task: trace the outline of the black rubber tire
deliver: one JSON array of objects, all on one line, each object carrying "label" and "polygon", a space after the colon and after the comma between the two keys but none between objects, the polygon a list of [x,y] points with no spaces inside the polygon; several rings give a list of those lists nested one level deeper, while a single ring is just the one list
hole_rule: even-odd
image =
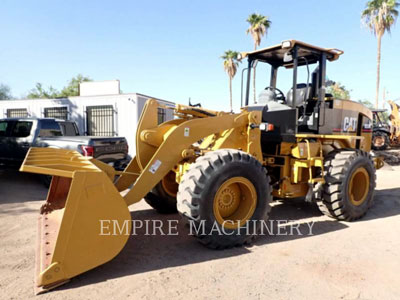
[{"label": "black rubber tire", "polygon": [[[388,134],[384,132],[380,131],[374,131],[372,137],[372,144],[371,146],[373,150],[375,150],[380,151],[385,150],[389,147],[390,143],[390,140]],[[384,144],[380,146],[375,146],[374,143],[374,138],[377,138],[375,137],[380,137],[384,138]]]},{"label": "black rubber tire", "polygon": [[[271,192],[270,179],[262,165],[255,158],[244,152],[238,150],[224,149],[210,152],[199,158],[193,163],[188,171],[184,175],[179,187],[177,198],[177,203],[178,211],[187,223],[198,228],[203,221],[205,232],[194,232],[194,234],[201,243],[210,248],[215,249],[222,249],[251,243],[255,238],[259,232],[262,224],[258,221],[267,221],[270,210],[270,204],[272,197]],[[257,223],[248,236],[244,228],[229,229],[225,228],[222,235],[210,230],[215,223],[222,232],[222,226],[216,220],[213,210],[213,204],[214,198],[219,187],[231,177],[243,177],[249,180],[254,186],[257,196],[257,202],[255,210],[252,216],[247,222],[251,221]]]},{"label": "black rubber tire", "polygon": [[167,193],[165,191],[160,181],[144,198],[147,203],[158,212],[162,214],[169,214],[176,213],[177,211],[177,202],[176,197],[173,197]]},{"label": "black rubber tire", "polygon": [[[317,203],[321,212],[328,216],[338,220],[351,221],[358,219],[364,216],[373,203],[374,191],[376,184],[376,171],[370,154],[360,150],[350,149],[334,150],[326,156],[324,167],[324,172],[325,184],[322,185],[322,199],[318,199]],[[369,181],[368,192],[364,202],[358,206],[352,204],[348,195],[348,188],[353,172],[360,167],[364,167],[369,176]]]}]

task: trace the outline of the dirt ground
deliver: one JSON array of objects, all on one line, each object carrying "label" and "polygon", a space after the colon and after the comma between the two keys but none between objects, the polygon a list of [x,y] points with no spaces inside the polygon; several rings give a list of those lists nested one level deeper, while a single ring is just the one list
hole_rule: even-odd
[{"label": "dirt ground", "polygon": [[[314,299],[400,299],[400,166],[386,166],[377,172],[377,187],[374,205],[363,219],[352,223],[338,222],[321,215],[316,207],[303,203],[274,203],[271,220],[287,219],[302,224],[300,228],[303,235],[277,235],[260,237],[253,246],[220,251],[206,249],[190,236],[181,222],[178,226],[179,236],[169,236],[165,235],[147,236],[140,234],[131,237],[122,252],[112,261],[77,277],[67,284],[43,295],[33,296],[34,261],[36,237],[36,220],[39,208],[46,195],[46,190],[34,175],[0,170],[0,299],[125,299],[167,299]],[[132,219],[141,220],[152,219],[171,220],[180,219],[178,215],[160,216],[145,203],[145,201],[131,207]],[[307,235],[309,221],[314,221],[313,235]]]}]

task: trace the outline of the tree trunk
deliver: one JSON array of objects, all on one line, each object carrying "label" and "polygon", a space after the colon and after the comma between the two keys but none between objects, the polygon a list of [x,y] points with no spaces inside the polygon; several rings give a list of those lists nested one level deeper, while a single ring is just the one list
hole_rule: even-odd
[{"label": "tree trunk", "polygon": [[[254,105],[256,102],[256,68],[257,64],[255,63],[254,62],[253,75],[253,94],[254,100],[253,98]],[[257,44],[255,44],[254,49],[255,50],[257,50]]]},{"label": "tree trunk", "polygon": [[376,93],[375,104],[375,108],[378,109],[379,103],[379,95],[380,77],[380,70],[381,52],[381,42],[382,34],[380,33],[378,33],[377,38],[377,68],[376,87]]},{"label": "tree trunk", "polygon": [[383,98],[382,109],[386,108],[385,107],[386,99],[386,89],[384,86],[383,91],[382,100]]},{"label": "tree trunk", "polygon": [[233,112],[233,108],[232,97],[232,78],[233,77],[229,76],[229,83],[230,99],[230,111]]}]

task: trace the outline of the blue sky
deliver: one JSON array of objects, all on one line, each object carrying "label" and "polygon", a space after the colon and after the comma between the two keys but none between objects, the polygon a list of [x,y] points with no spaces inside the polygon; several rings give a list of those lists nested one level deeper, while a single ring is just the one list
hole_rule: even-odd
[{"label": "blue sky", "polygon": [[[248,51],[253,48],[251,37],[246,34],[247,24],[245,20],[250,13],[256,12],[269,16],[272,22],[267,38],[263,39],[261,46],[265,47],[292,38],[325,47],[342,49],[346,53],[336,62],[328,64],[327,77],[342,83],[351,90],[352,99],[374,99],[376,74],[376,40],[370,32],[361,26],[360,15],[366,1],[353,0],[265,1],[179,1],[175,0],[161,1],[75,1],[41,0],[33,1],[3,0],[1,4],[2,12],[0,23],[2,42],[0,49],[0,83],[8,84],[17,98],[26,94],[38,82],[60,89],[74,76],[80,73],[96,80],[120,79],[123,92],[137,92],[185,104],[190,96],[193,102],[201,102],[205,107],[227,110],[229,101],[228,78],[223,70],[221,56],[225,50]],[[389,98],[400,98],[400,81],[398,57],[400,46],[400,30],[397,24],[390,35],[383,37],[383,54],[381,68],[381,88],[386,87]],[[235,108],[240,106],[240,71],[233,81]]]}]

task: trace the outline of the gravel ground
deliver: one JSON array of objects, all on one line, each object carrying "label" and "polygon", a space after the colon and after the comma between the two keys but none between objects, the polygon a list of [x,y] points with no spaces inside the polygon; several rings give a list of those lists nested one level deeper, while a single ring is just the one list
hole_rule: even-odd
[{"label": "gravel ground", "polygon": [[[35,175],[18,173],[13,171],[0,171],[0,299],[121,299],[126,298],[163,299],[167,298],[190,299],[400,299],[400,186],[399,179],[400,166],[386,166],[377,172],[378,181],[374,205],[364,219],[352,223],[338,222],[321,215],[315,206],[302,203],[275,203],[272,210],[271,220],[287,219],[300,224],[301,235],[277,235],[260,237],[253,246],[217,251],[206,249],[193,238],[182,224],[178,225],[179,236],[155,235],[146,236],[139,231],[137,236],[131,236],[123,251],[112,261],[75,278],[65,285],[42,295],[33,296],[33,281],[36,232],[36,220],[39,208],[47,192]],[[160,216],[143,201],[131,207],[132,219],[139,220],[155,219],[168,220],[180,220],[178,215]],[[308,224],[315,221],[310,236]],[[283,232],[290,227],[283,225]]]}]

